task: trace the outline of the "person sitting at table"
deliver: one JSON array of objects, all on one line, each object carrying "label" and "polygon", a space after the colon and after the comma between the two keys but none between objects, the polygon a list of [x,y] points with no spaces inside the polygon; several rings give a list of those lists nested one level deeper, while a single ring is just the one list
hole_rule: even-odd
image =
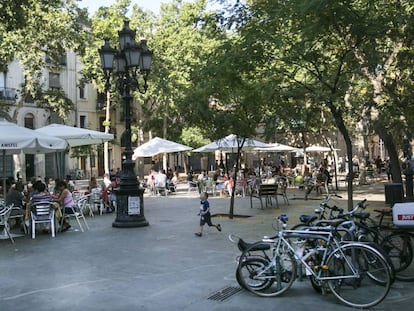
[{"label": "person sitting at table", "polygon": [[[7,206],[13,204],[13,209],[10,215],[13,219],[13,216],[24,215],[25,211],[24,201],[25,199],[23,192],[24,187],[22,183],[20,182],[16,182],[18,183],[12,185],[8,193],[7,193],[5,202]],[[15,226],[18,227],[21,225],[21,218],[16,217],[15,220]]]},{"label": "person sitting at table", "polygon": [[[61,193],[57,196],[53,196],[56,202],[60,204],[62,209],[64,209],[64,214],[72,214],[74,213],[73,208],[75,205],[72,195],[72,194],[68,188],[66,182],[62,180],[61,180],[57,182],[57,187]],[[67,222],[65,218],[63,221],[61,230],[62,232],[67,230],[72,226]]]},{"label": "person sitting at table", "polygon": [[198,175],[197,180],[198,189],[200,194],[205,191],[204,190],[205,184],[206,184],[207,176],[206,172],[204,170]]},{"label": "person sitting at table", "polygon": [[176,188],[178,181],[178,176],[177,172],[174,172],[171,178],[167,179],[167,187],[168,191],[172,192],[176,192]]},{"label": "person sitting at table", "polygon": [[160,193],[166,191],[167,181],[167,177],[164,169],[160,169],[158,174],[155,175],[155,187],[158,194],[162,194]]},{"label": "person sitting at table", "polygon": [[193,171],[189,171],[187,175],[187,178],[186,179],[189,186],[190,187],[197,187],[197,183],[194,180]]},{"label": "person sitting at table", "polygon": [[[53,198],[50,194],[46,189],[46,185],[41,181],[36,181],[32,186],[32,190],[33,190],[30,196],[29,202],[26,205],[26,210],[25,223],[28,228],[30,223],[29,219],[29,217],[32,205],[33,206],[40,203],[47,203],[45,202],[52,204],[53,202]],[[45,232],[49,229],[44,229]]]},{"label": "person sitting at table", "polygon": [[111,189],[111,181],[109,177],[109,174],[105,174],[104,177],[102,184],[101,182],[102,195],[102,199],[106,208],[106,212],[108,213],[112,213],[114,209],[112,209],[109,198],[110,193]]}]

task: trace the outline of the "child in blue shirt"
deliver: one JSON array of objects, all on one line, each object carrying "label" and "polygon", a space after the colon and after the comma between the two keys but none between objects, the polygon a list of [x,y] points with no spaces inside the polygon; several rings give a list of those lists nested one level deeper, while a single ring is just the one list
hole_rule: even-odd
[{"label": "child in blue shirt", "polygon": [[208,192],[204,192],[200,194],[200,201],[201,199],[200,206],[200,211],[198,215],[200,215],[200,231],[194,234],[197,236],[202,237],[203,227],[207,222],[207,225],[211,227],[211,226],[216,227],[218,231],[221,231],[221,225],[219,224],[216,225],[212,224],[210,210],[210,206],[208,200]]}]

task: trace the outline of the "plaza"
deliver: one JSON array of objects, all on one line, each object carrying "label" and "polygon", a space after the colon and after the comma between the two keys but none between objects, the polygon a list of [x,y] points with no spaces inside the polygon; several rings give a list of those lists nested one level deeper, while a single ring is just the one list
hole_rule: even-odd
[{"label": "plaza", "polygon": [[[7,240],[0,241],[0,305],[2,311],[17,310],[227,310],[350,310],[331,295],[321,296],[313,290],[308,280],[296,281],[286,294],[273,298],[260,298],[240,288],[235,279],[236,257],[240,254],[236,245],[229,242],[228,235],[235,234],[251,242],[273,233],[272,220],[282,213],[288,215],[290,224],[297,224],[299,214],[311,214],[324,196],[313,196],[307,201],[303,201],[303,191],[293,188],[288,188],[289,206],[280,201],[280,208],[270,207],[261,210],[259,201],[254,201],[251,209],[249,197],[235,197],[235,217],[231,220],[226,217],[229,207],[229,198],[209,197],[214,223],[220,223],[224,231],[219,232],[214,228],[205,228],[203,237],[197,237],[199,200],[197,193],[183,190],[166,197],[150,196],[146,193],[144,197],[145,216],[150,226],[139,228],[113,228],[111,224],[114,218],[113,214],[96,215],[87,219],[91,230],[81,233],[74,223],[71,229],[52,238],[46,234],[39,234],[34,241],[28,236],[16,237],[14,245]],[[396,281],[386,299],[372,310],[410,310],[414,291],[414,284]],[[388,208],[384,201],[384,181],[378,181],[373,184],[355,187],[354,201],[367,198],[369,203],[368,210]],[[346,207],[345,197],[336,203]],[[345,195],[344,190],[337,194]]]}]

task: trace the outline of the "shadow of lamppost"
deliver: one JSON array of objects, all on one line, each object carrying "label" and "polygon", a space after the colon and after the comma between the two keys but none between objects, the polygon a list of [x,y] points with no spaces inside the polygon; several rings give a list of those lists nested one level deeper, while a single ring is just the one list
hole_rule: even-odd
[{"label": "shadow of lamppost", "polygon": [[147,47],[146,40],[142,40],[139,44],[135,41],[135,31],[131,30],[129,26],[129,22],[125,21],[122,30],[118,32],[119,41],[119,45],[117,49],[111,47],[109,39],[105,39],[105,44],[99,50],[101,61],[101,65],[105,75],[106,81],[106,86],[111,81],[115,83],[117,91],[121,94],[125,109],[124,113],[125,129],[125,148],[123,154],[122,170],[119,189],[116,194],[118,199],[116,201],[117,207],[116,219],[112,224],[113,227],[140,227],[149,225],[144,215],[143,193],[145,189],[140,188],[137,176],[134,171],[135,163],[132,159],[133,150],[131,144],[131,103],[133,99],[131,92],[136,90],[143,94],[147,91],[147,79],[150,71],[150,67],[153,53]]}]

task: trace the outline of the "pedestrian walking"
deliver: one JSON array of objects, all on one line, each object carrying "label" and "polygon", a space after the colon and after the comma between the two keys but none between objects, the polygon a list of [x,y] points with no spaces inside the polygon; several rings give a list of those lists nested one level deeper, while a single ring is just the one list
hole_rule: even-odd
[{"label": "pedestrian walking", "polygon": [[200,231],[194,234],[197,236],[201,237],[202,235],[204,225],[207,224],[210,228],[211,226],[216,227],[217,230],[221,232],[221,226],[220,224],[214,225],[211,220],[210,207],[209,201],[207,200],[208,198],[208,193],[203,191],[200,195],[200,201],[201,199],[200,206],[200,212],[197,214],[200,215]]}]

